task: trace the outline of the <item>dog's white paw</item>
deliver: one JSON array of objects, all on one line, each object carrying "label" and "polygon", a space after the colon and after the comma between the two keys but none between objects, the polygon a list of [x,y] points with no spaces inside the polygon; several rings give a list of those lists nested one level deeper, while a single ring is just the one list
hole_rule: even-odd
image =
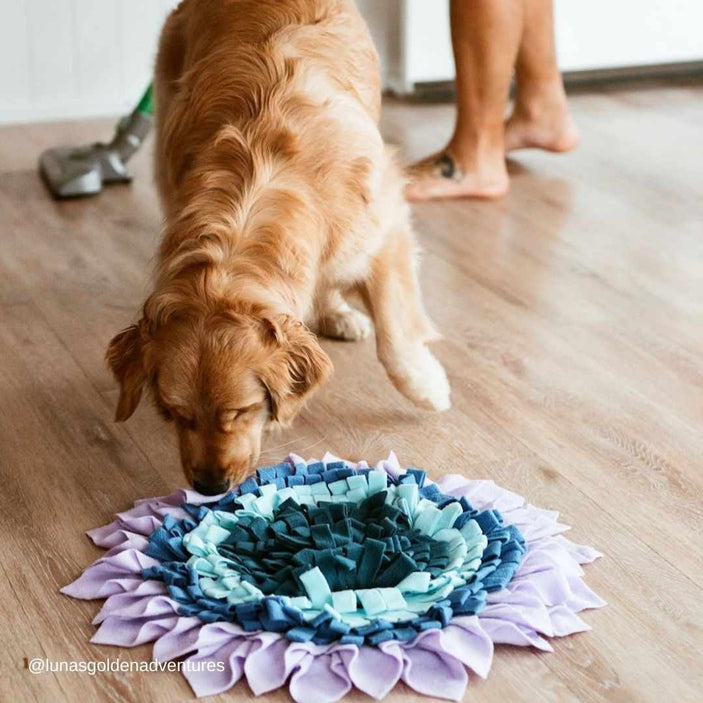
[{"label": "dog's white paw", "polygon": [[326,314],[319,322],[320,333],[330,338],[351,341],[356,341],[367,338],[370,334],[372,330],[372,325],[371,321],[367,315],[350,307],[346,309]]},{"label": "dog's white paw", "polygon": [[450,396],[451,390],[444,368],[425,345],[414,350],[411,355],[393,364],[386,364],[390,377],[400,392],[420,407],[431,410],[440,411],[448,410],[451,406]]}]

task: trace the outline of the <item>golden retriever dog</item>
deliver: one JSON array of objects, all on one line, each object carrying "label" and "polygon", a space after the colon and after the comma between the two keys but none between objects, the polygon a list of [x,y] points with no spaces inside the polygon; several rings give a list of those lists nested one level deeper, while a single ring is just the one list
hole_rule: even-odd
[{"label": "golden retriever dog", "polygon": [[176,426],[185,476],[199,492],[214,496],[245,477],[259,457],[262,432],[270,423],[290,423],[313,392],[327,379],[333,369],[314,332],[346,340],[359,340],[372,332],[371,320],[344,300],[347,293],[358,292],[374,323],[378,357],[398,390],[419,406],[440,411],[449,407],[450,390],[443,368],[425,345],[437,336],[422,306],[417,277],[417,247],[403,197],[401,171],[379,134],[380,86],[378,59],[368,31],[352,1],[343,0],[184,0],[167,20],[161,36],[156,69],[156,177],[165,220],[154,289],[143,306],[143,318],[111,340],[106,359],[121,387],[115,420],[128,419],[147,385],[161,414]]}]

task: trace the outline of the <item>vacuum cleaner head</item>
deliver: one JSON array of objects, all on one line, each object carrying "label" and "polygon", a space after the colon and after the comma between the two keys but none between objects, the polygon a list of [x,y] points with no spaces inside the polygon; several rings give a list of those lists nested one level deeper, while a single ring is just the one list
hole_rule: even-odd
[{"label": "vacuum cleaner head", "polygon": [[109,144],[99,143],[75,147],[66,146],[49,149],[40,156],[39,165],[40,172],[51,193],[58,199],[94,195],[102,190],[103,184],[129,182],[132,177],[126,166],[128,160],[138,149],[150,130],[152,121],[150,114],[137,109],[119,122],[114,138]]},{"label": "vacuum cleaner head", "polygon": [[131,175],[126,166],[127,161],[138,149],[150,130],[152,120],[151,116],[140,111],[136,111],[119,122],[115,136],[109,144],[99,143],[76,147],[60,147],[49,149],[41,155],[39,165],[42,176],[52,194],[58,198],[80,197],[99,193],[105,183],[123,183],[131,181]]}]

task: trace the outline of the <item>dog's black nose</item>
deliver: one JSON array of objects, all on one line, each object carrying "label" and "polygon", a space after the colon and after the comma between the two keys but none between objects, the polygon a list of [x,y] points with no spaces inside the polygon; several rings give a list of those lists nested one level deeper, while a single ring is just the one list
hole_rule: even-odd
[{"label": "dog's black nose", "polygon": [[225,492],[229,489],[230,483],[228,479],[218,481],[210,482],[193,481],[193,487],[195,490],[203,495],[217,495]]}]

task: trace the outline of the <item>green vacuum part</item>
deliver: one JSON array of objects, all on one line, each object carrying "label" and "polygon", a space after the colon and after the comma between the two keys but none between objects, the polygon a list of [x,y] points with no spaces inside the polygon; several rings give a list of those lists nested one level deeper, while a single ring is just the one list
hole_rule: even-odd
[{"label": "green vacuum part", "polygon": [[39,165],[40,172],[51,193],[57,198],[69,198],[98,194],[105,183],[125,183],[131,181],[132,177],[126,166],[127,162],[140,147],[150,130],[153,118],[153,90],[151,84],[145,91],[135,109],[119,121],[114,137],[108,144],[100,143],[76,147],[66,146],[49,149],[40,156]]},{"label": "green vacuum part", "polygon": [[136,110],[144,114],[149,115],[153,115],[153,85],[149,85],[139,102],[136,108]]}]

